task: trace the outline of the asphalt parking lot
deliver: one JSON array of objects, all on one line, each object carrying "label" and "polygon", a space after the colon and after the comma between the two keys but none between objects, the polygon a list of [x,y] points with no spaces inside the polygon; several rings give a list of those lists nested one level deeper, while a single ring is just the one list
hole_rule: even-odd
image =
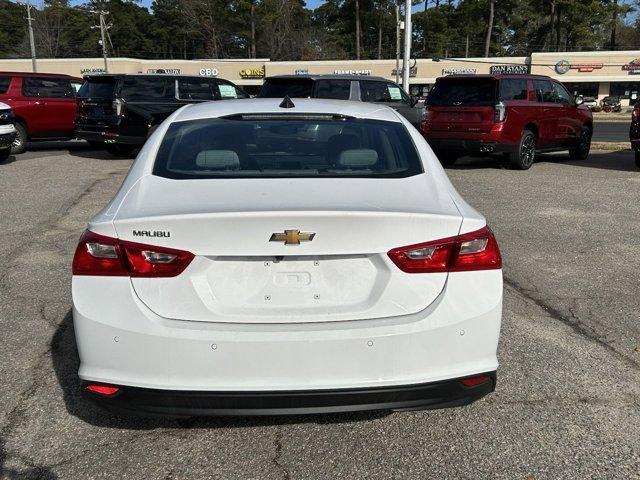
[{"label": "asphalt parking lot", "polygon": [[640,244],[640,177],[631,152],[595,152],[584,162],[569,161],[566,155],[546,155],[529,171],[513,171],[489,161],[465,158],[447,172],[464,198],[486,215],[503,249],[505,294],[497,392],[474,404],[458,409],[422,412],[353,414],[280,418],[223,418],[164,421],[116,418],[100,411],[79,398],[76,372],[78,365],[70,308],[70,262],[78,238],[88,218],[100,209],[117,190],[131,162],[76,144],[45,145],[0,165],[0,321],[3,329],[0,339],[0,477],[4,479],[131,478],[167,479],[208,478],[513,478],[517,479],[576,478],[640,478]]}]

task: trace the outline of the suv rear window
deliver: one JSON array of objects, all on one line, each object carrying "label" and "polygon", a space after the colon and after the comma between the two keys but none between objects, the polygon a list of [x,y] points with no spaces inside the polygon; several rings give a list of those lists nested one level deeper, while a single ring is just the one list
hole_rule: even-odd
[{"label": "suv rear window", "polygon": [[3,94],[7,92],[11,79],[11,77],[5,76],[1,76],[0,79],[0,94]]},{"label": "suv rear window", "polygon": [[496,81],[492,79],[480,79],[452,78],[448,79],[438,80],[428,95],[426,103],[433,106],[468,105],[494,105],[496,97]]},{"label": "suv rear window", "polygon": [[292,98],[310,98],[313,94],[313,80],[306,78],[292,78],[290,79],[266,79],[258,95],[261,98],[282,98],[286,95]]},{"label": "suv rear window", "polygon": [[113,77],[89,77],[83,84],[78,92],[78,97],[83,98],[96,98],[109,99],[113,97],[117,82],[117,78]]},{"label": "suv rear window", "polygon": [[175,99],[175,78],[167,77],[153,77],[132,76],[124,78],[123,85],[121,91],[121,97],[126,100],[131,101],[143,101],[166,100]]},{"label": "suv rear window", "polygon": [[206,119],[172,123],[169,127],[160,147],[155,161],[153,174],[164,177],[178,179],[213,178],[316,177],[405,177],[422,173],[423,169],[414,145],[405,127],[400,123],[363,119],[341,118],[337,120],[328,115],[312,116],[246,114],[228,118]]}]

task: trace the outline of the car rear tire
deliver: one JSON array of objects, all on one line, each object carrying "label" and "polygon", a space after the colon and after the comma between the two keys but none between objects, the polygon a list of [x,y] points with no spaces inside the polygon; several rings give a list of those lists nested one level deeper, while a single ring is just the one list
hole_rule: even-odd
[{"label": "car rear tire", "polygon": [[87,140],[87,144],[88,143],[90,147],[97,149],[104,149],[105,147],[105,143],[101,141],[95,141]]},{"label": "car rear tire", "polygon": [[589,155],[592,136],[592,130],[588,127],[582,127],[581,133],[577,145],[573,148],[569,150],[569,156],[571,160],[585,160]]},{"label": "car rear tire", "polygon": [[13,144],[11,148],[11,154],[18,154],[23,153],[26,149],[27,139],[27,133],[26,129],[24,125],[20,123],[15,123],[16,135]]},{"label": "car rear tire", "polygon": [[530,130],[524,130],[517,148],[517,151],[510,155],[510,162],[513,169],[526,170],[532,166],[535,160],[536,146],[536,136],[534,132]]},{"label": "car rear tire", "polygon": [[451,166],[455,164],[458,158],[458,156],[449,152],[436,152],[436,155],[438,159],[443,166]]},{"label": "car rear tire", "polygon": [[635,153],[635,162],[637,167],[640,168],[640,150],[636,150]]},{"label": "car rear tire", "polygon": [[107,144],[106,147],[107,152],[115,156],[127,158],[131,157],[133,152],[137,147],[129,145],[115,144]]},{"label": "car rear tire", "polygon": [[0,162],[3,162],[8,159],[11,154],[11,147],[7,148],[0,149]]}]

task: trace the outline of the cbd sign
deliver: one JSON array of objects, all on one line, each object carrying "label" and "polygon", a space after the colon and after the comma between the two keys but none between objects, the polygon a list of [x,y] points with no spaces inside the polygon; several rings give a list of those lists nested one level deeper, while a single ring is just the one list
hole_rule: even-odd
[{"label": "cbd sign", "polygon": [[200,76],[204,76],[217,77],[218,75],[218,69],[216,68],[203,68],[199,70],[199,74]]},{"label": "cbd sign", "polygon": [[240,70],[239,74],[241,78],[246,79],[263,78],[265,74],[264,67],[256,67],[254,68],[247,68]]}]

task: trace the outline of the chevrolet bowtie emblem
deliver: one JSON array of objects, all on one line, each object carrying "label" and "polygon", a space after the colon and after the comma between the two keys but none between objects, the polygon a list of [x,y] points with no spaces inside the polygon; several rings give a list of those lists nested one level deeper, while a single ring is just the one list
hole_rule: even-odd
[{"label": "chevrolet bowtie emblem", "polygon": [[284,233],[273,233],[271,236],[269,241],[274,242],[284,242],[285,245],[300,245],[300,241],[311,241],[315,237],[315,233],[307,232],[301,232],[298,230],[285,230]]}]

